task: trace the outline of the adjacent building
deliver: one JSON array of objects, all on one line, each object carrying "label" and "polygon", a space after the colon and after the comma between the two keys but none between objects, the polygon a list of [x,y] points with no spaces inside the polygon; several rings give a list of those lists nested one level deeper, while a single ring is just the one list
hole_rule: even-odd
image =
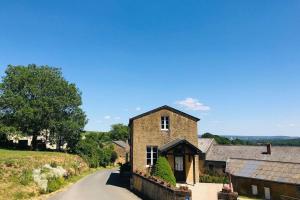
[{"label": "adjacent building", "polygon": [[130,148],[128,143],[121,140],[116,140],[118,141],[113,141],[113,144],[112,142],[114,149],[114,150],[117,154],[118,157],[117,158],[115,162],[115,164],[123,164],[129,161],[129,154]]},{"label": "adjacent building", "polygon": [[244,159],[239,158],[239,159],[232,158],[227,160],[226,172],[230,174],[234,190],[240,194],[257,198],[280,200],[300,200],[300,163],[291,162],[273,161],[266,160]]}]

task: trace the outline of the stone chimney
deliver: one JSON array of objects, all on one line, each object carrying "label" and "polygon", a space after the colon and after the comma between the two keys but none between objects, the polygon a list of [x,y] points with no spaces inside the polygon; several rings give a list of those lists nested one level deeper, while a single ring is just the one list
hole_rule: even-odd
[{"label": "stone chimney", "polygon": [[271,154],[271,144],[267,144],[267,150],[266,154],[272,155]]}]

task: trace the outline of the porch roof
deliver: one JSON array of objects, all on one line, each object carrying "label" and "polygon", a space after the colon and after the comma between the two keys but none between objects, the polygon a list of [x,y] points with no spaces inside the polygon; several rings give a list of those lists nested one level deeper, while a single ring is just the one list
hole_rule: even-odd
[{"label": "porch roof", "polygon": [[159,151],[162,152],[166,152],[171,149],[181,144],[183,144],[190,147],[193,150],[197,153],[200,153],[201,152],[198,147],[195,146],[185,139],[182,139],[178,138],[174,140],[173,140],[170,142],[165,144],[160,147],[159,146]]}]

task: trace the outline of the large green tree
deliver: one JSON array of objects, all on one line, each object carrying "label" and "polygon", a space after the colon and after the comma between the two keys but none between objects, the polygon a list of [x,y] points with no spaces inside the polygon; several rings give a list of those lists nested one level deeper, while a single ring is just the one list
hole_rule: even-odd
[{"label": "large green tree", "polygon": [[80,138],[80,133],[83,129],[86,122],[86,117],[80,106],[82,105],[81,94],[76,86],[66,81],[63,77],[60,69],[46,66],[37,66],[33,64],[26,66],[15,66],[9,65],[6,70],[0,86],[0,119],[3,124],[10,127],[14,127],[19,131],[28,136],[33,136],[32,144],[32,148],[36,150],[37,144],[37,136],[41,135],[46,130],[49,134],[51,140],[55,140],[56,143],[67,142],[69,146],[77,142]]},{"label": "large green tree", "polygon": [[121,124],[115,124],[111,126],[111,130],[109,131],[111,139],[114,140],[121,140],[125,141],[128,140],[129,136],[129,127],[125,125]]}]

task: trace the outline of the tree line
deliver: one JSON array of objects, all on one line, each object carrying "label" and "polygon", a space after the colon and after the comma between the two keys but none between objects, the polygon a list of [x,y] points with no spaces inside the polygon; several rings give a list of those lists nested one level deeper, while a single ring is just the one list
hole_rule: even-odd
[{"label": "tree line", "polygon": [[271,144],[275,146],[300,146],[300,138],[292,139],[269,139],[251,140],[247,140],[235,139],[231,140],[225,137],[219,135],[215,135],[210,133],[206,133],[202,135],[201,134],[201,138],[214,138],[215,140],[218,144],[227,145],[260,145]]}]

